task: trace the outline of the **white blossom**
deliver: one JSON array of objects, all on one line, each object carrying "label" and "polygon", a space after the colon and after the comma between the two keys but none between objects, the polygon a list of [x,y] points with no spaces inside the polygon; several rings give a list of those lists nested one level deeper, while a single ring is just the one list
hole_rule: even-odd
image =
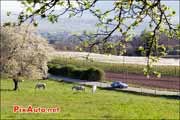
[{"label": "white blossom", "polygon": [[34,28],[30,27],[23,25],[25,26],[17,27],[1,27],[1,34],[0,32],[1,38],[1,44],[0,51],[1,55],[0,64],[0,69],[1,73],[5,73],[12,77],[13,76],[18,74],[19,72],[21,76],[29,77],[32,79],[39,79],[46,74],[48,69],[47,67],[47,63],[50,58],[53,48],[48,44],[47,40],[46,40],[40,36],[36,35],[34,31]]}]

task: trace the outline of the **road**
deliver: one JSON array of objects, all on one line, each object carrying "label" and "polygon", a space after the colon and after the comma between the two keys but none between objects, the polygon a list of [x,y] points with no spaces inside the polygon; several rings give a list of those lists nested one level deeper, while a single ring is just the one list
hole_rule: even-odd
[{"label": "road", "polygon": [[[84,80],[73,79],[64,77],[51,75],[50,76],[50,73],[48,77],[56,80],[59,81],[64,80],[62,81],[68,82],[77,83],[79,84],[92,86],[95,85],[98,87],[103,88],[110,88],[110,84],[101,82],[92,82]],[[128,91],[142,93],[151,94],[155,95],[153,94],[160,95],[176,95],[180,96],[180,93],[179,92],[163,91],[150,89],[144,88],[137,88],[133,87],[129,87],[124,89],[119,89],[117,90],[124,91]]]}]

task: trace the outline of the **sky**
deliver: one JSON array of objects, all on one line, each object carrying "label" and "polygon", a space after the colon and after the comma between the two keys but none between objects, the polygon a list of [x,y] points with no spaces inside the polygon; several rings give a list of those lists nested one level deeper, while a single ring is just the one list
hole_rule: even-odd
[{"label": "sky", "polygon": [[[69,19],[67,17],[61,20],[65,21],[69,20],[69,26],[68,23],[66,22],[58,23],[55,24],[47,23],[47,21],[41,21],[40,24],[39,29],[42,30],[48,29],[49,30],[53,31],[62,30],[66,30],[66,28],[73,31],[76,31],[78,26],[80,25],[82,26],[84,25],[84,29],[87,29],[88,26],[89,30],[91,26],[94,27],[97,20],[95,20],[95,19],[91,14],[85,13],[81,18],[77,18]],[[23,7],[20,2],[14,1],[1,1],[1,22],[15,20],[15,17],[7,17],[6,15],[7,11],[10,11],[14,14],[18,14],[23,8]],[[179,7],[180,1],[174,0],[176,1],[170,0],[166,0],[161,3],[163,3],[168,6],[172,8],[172,9],[176,11],[176,17],[175,15],[172,19],[173,23],[179,23],[179,16],[180,12]],[[100,10],[105,10],[112,7],[112,1],[99,1],[96,6],[96,7],[102,9]],[[135,30],[140,32],[139,29],[146,29],[142,27],[144,27],[146,23],[145,22],[144,24]],[[91,20],[93,24],[94,25],[90,25],[90,23],[87,25],[88,22],[84,22],[85,20],[89,21]],[[73,25],[73,21],[77,22],[75,24],[77,25]],[[82,19],[84,23],[83,25],[82,21]],[[43,25],[46,23],[46,26]],[[61,26],[62,27],[57,27],[57,26]],[[65,25],[66,23],[68,24],[66,25]],[[64,28],[63,29],[59,29],[62,28]]]}]

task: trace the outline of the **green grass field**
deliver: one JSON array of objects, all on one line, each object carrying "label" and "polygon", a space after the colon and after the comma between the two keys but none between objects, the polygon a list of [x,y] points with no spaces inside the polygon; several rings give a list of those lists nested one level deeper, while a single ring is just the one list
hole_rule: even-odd
[{"label": "green grass field", "polygon": [[[102,118],[109,119],[107,118],[136,119],[179,119],[179,101],[176,99],[171,99],[164,97],[157,97],[137,95],[131,93],[127,93],[121,92],[98,89],[96,93],[94,94],[91,93],[91,88],[87,87],[85,92],[73,92],[70,88],[74,85],[71,84],[49,80],[44,81],[47,85],[47,90],[34,90],[34,86],[38,81],[25,80],[24,82],[20,83],[20,90],[16,91],[11,91],[13,84],[12,80],[1,80],[1,119],[54,119],[59,118],[57,119],[74,118],[83,119],[94,118],[99,119],[97,118]],[[24,107],[28,107],[28,105],[32,105],[34,107],[57,107],[61,109],[61,112],[57,113],[13,113],[13,105],[19,105]]]},{"label": "green grass field", "polygon": [[[50,62],[49,63],[61,65],[65,65],[70,64],[74,65],[78,67],[82,67],[82,68],[86,67],[88,68],[93,66],[96,67],[100,68],[106,71],[118,73],[126,73],[139,74],[143,74],[143,70],[146,66],[145,65],[131,64],[125,64],[109,63],[105,63],[93,61],[93,62],[88,61],[84,60],[65,58],[61,57],[57,57]],[[180,70],[179,66],[155,66],[154,65],[153,70],[160,72],[162,75],[163,76],[180,76]]]}]

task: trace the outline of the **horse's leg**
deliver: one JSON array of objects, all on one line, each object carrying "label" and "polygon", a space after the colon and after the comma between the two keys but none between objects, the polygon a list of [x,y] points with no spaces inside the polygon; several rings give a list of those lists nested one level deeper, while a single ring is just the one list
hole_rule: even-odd
[{"label": "horse's leg", "polygon": [[74,91],[74,89],[76,88],[72,87],[72,91]]}]

